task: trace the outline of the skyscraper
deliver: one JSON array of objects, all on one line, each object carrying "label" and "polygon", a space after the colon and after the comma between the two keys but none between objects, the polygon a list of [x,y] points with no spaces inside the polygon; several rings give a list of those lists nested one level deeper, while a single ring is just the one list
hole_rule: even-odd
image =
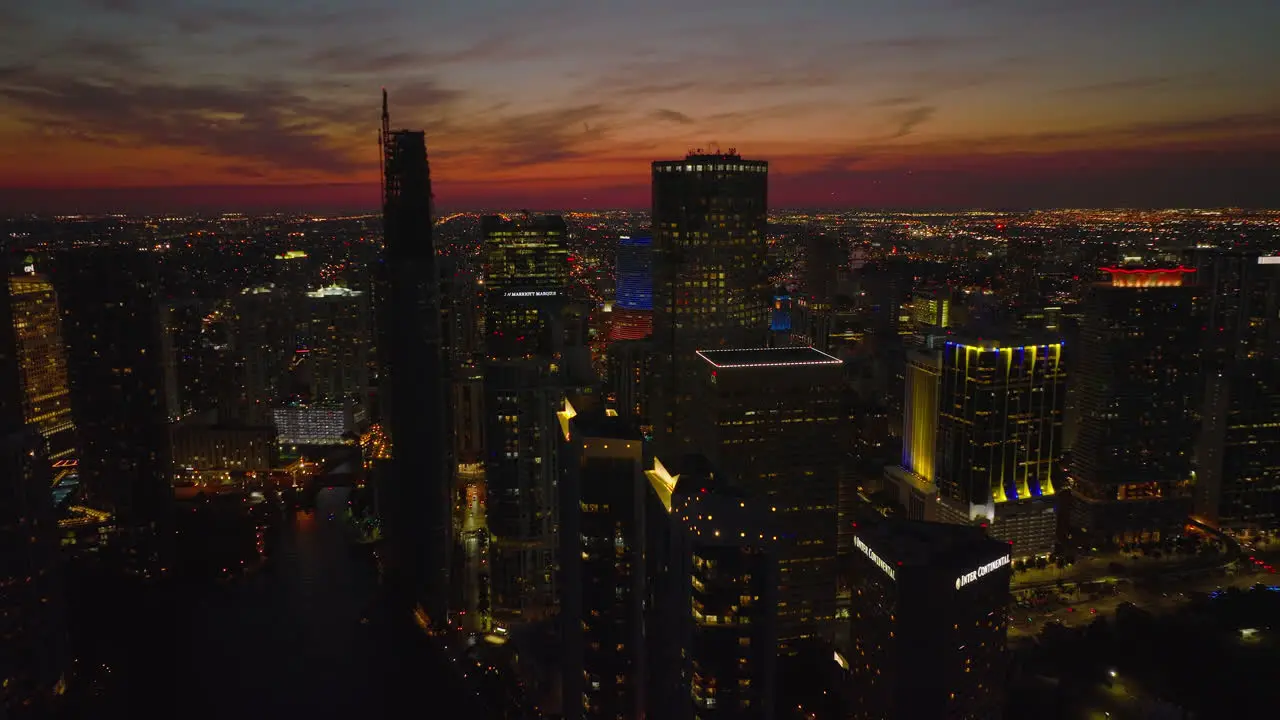
[{"label": "skyscraper", "polygon": [[611,340],[641,340],[652,334],[653,326],[653,283],[652,238],[647,235],[620,236],[617,249],[615,274],[616,280],[616,292],[613,310]]},{"label": "skyscraper", "polygon": [[78,460],[75,424],[72,415],[66,356],[61,329],[61,319],[56,295],[52,284],[45,275],[36,274],[35,259],[28,257],[29,262],[23,266],[31,271],[11,276],[8,282],[15,346],[23,394],[24,421],[35,425],[48,443],[48,456],[54,467],[53,483],[57,483],[75,471]]},{"label": "skyscraper", "polygon": [[385,92],[383,98],[382,151],[384,249],[378,280],[380,397],[392,448],[389,472],[383,475],[380,505],[403,585],[411,601],[420,602],[430,622],[438,626],[445,624],[450,602],[451,514],[451,464],[446,386],[447,366],[442,355],[439,303],[439,273],[432,231],[433,201],[424,132],[390,129]]},{"label": "skyscraper", "polygon": [[811,348],[788,348],[700,350],[702,388],[694,395],[700,413],[690,424],[699,445],[729,481],[776,510],[779,561],[778,638],[790,653],[796,640],[833,638],[835,630],[838,483],[846,461],[846,444],[853,436],[843,392],[842,361]]},{"label": "skyscraper", "polygon": [[1071,458],[1070,526],[1073,532],[1086,531],[1089,543],[1146,541],[1181,525],[1190,511],[1195,474],[1194,447],[1201,427],[1202,377],[1202,299],[1201,290],[1186,280],[1193,270],[1181,267],[1172,269],[1102,268],[1110,280],[1095,284],[1086,300],[1076,383],[1080,425]]},{"label": "skyscraper", "polygon": [[645,474],[649,482],[646,505],[654,511],[649,517],[651,546],[646,546],[648,576],[652,584],[646,624],[651,674],[648,717],[687,720],[716,717],[757,720],[775,717],[777,648],[778,579],[777,530],[772,524],[773,514],[763,501],[728,485],[702,455],[689,455],[672,462],[670,469],[657,457]]},{"label": "skyscraper", "polygon": [[486,353],[490,359],[503,360],[521,359],[539,352],[547,355],[557,314],[566,302],[570,272],[566,225],[560,216],[526,216],[513,219],[497,216],[484,216],[481,221],[484,261]]},{"label": "skyscraper", "polygon": [[367,300],[363,292],[340,286],[328,286],[307,293],[309,329],[307,340],[310,351],[308,358],[311,368],[311,401],[341,404],[354,401],[363,406],[369,387],[368,367],[369,329]]},{"label": "skyscraper", "polygon": [[654,283],[655,409],[655,438],[659,451],[669,456],[681,453],[690,441],[687,423],[701,360],[693,356],[697,350],[730,347],[762,347],[767,344],[772,288],[767,273],[767,162],[747,160],[732,150],[726,153],[691,152],[681,161],[657,161],[652,164],[652,204]]},{"label": "skyscraper", "polygon": [[167,548],[172,516],[171,456],[157,269],[153,255],[122,247],[101,247],[63,251],[50,259],[51,273],[63,313],[63,335],[66,340],[72,407],[81,442],[80,477],[90,501],[114,513],[136,550],[141,572],[155,571]]},{"label": "skyscraper", "polygon": [[611,343],[607,351],[606,366],[606,378],[607,398],[619,415],[632,418],[647,438],[652,436],[651,408],[652,404],[652,380],[651,373],[653,357],[652,342],[647,340],[625,340]]},{"label": "skyscraper", "polygon": [[558,416],[562,433],[560,496],[560,623],[564,636],[563,694],[566,718],[644,718],[645,657],[643,612],[645,595],[643,442],[627,417],[605,416],[601,408],[581,416],[568,399]]},{"label": "skyscraper", "polygon": [[506,218],[491,215],[482,219],[485,307],[485,359],[483,364],[486,458],[487,523],[493,538],[490,547],[491,600],[495,617],[501,621],[535,619],[549,612],[555,603],[556,485],[559,462],[556,413],[562,408],[563,390],[561,383],[569,275],[567,229],[560,216]]},{"label": "skyscraper", "polygon": [[1007,671],[1007,617],[1010,601],[1010,553],[1006,543],[986,537],[981,528],[891,518],[859,523],[855,536],[856,581],[851,601],[852,650],[842,664],[847,664],[858,705],[857,718],[999,718],[1002,712]]},{"label": "skyscraper", "polygon": [[1196,454],[1198,469],[1195,512],[1203,521],[1239,530],[1262,530],[1280,527],[1280,352],[1280,259],[1254,251],[1226,251],[1214,249],[1197,249],[1189,253],[1208,304],[1204,363],[1206,383],[1202,436]]},{"label": "skyscraper", "polygon": [[1050,499],[1057,491],[1057,471],[1062,458],[1062,433],[1066,376],[1062,361],[1063,343],[1026,344],[974,339],[966,342],[947,341],[941,353],[936,481],[940,498],[939,519],[957,522],[989,522],[993,536],[1012,542],[1018,556],[1045,554],[1053,549],[1057,525]]},{"label": "skyscraper", "polygon": [[[50,463],[44,452],[46,441],[33,426],[5,425],[0,417],[0,589],[0,679],[0,717],[43,717],[51,714],[51,702],[65,690],[69,662],[60,559],[58,553],[58,531],[52,505]],[[4,351],[0,349],[0,384],[13,384],[13,377],[3,371]]]}]

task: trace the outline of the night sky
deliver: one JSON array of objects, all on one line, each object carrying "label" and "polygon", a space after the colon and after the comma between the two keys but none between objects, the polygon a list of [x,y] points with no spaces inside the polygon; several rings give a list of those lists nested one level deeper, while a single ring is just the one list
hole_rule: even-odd
[{"label": "night sky", "polygon": [[380,87],[390,90],[394,125],[427,129],[438,202],[444,208],[506,207],[571,208],[648,206],[649,161],[715,145],[770,162],[772,207],[1280,206],[1280,1],[1254,0],[545,0],[0,0],[0,210],[12,210],[372,208],[377,201]]}]

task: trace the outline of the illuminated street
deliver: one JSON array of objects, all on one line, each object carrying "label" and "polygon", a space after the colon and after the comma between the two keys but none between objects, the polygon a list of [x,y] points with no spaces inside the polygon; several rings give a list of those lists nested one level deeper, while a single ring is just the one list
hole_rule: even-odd
[{"label": "illuminated street", "polygon": [[488,579],[488,534],[485,511],[485,495],[484,474],[482,466],[464,466],[459,467],[460,478],[464,484],[464,490],[461,529],[464,552],[464,597],[466,614],[463,620],[464,628],[470,632],[484,632],[490,630],[491,620],[486,596]]}]

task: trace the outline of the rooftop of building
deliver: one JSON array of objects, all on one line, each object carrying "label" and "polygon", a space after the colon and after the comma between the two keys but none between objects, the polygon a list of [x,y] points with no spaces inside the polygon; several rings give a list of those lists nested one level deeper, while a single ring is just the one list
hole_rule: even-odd
[{"label": "rooftop of building", "polygon": [[689,151],[683,160],[658,160],[653,162],[654,166],[691,163],[739,163],[760,166],[767,165],[767,161],[757,160],[745,160],[734,148],[724,152],[716,152],[699,149]]},{"label": "rooftop of building", "polygon": [[1010,330],[1004,332],[996,331],[991,335],[956,335],[947,340],[945,344],[958,346],[964,348],[974,348],[985,351],[989,350],[1010,349],[1033,347],[1041,347],[1064,344],[1062,339],[1043,332],[1023,333]]},{"label": "rooftop of building", "polygon": [[774,348],[704,350],[697,351],[698,355],[713,367],[719,369],[756,368],[765,367],[796,367],[830,365],[841,365],[842,361],[835,357],[811,347],[780,347]]},{"label": "rooftop of building", "polygon": [[906,566],[944,566],[958,563],[965,564],[973,560],[1008,552],[1008,543],[990,538],[984,529],[977,526],[923,521],[891,517],[875,521],[856,524],[855,535],[891,563]]},{"label": "rooftop of building", "polygon": [[362,296],[364,292],[337,285],[330,285],[306,293],[307,297],[316,299],[345,297],[346,298],[352,298]]}]

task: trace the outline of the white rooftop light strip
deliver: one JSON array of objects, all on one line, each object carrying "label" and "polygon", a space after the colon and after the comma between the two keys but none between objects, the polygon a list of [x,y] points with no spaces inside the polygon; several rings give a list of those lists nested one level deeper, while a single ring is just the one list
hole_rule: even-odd
[{"label": "white rooftop light strip", "polygon": [[704,350],[696,351],[697,355],[716,368],[737,368],[770,367],[830,365],[844,364],[841,360],[821,351],[811,348],[807,349],[827,359],[823,360],[809,360],[786,362],[734,363],[719,363],[707,356],[712,353],[739,352],[763,352],[773,350],[797,350],[793,347],[786,347],[782,348],[768,348],[737,350],[733,349],[717,350]]}]

